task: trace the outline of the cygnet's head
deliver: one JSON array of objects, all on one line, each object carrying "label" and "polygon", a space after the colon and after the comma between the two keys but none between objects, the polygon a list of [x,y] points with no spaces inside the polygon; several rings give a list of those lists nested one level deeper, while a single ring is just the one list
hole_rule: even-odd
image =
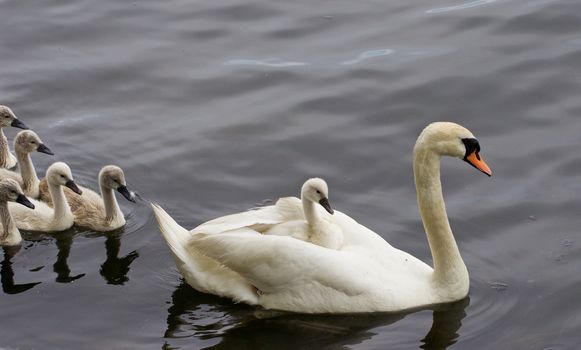
[{"label": "cygnet's head", "polygon": [[14,140],[14,147],[16,152],[21,153],[31,153],[35,151],[51,155],[55,154],[46,146],[35,132],[31,130],[23,130],[17,134]]},{"label": "cygnet's head", "polygon": [[421,133],[416,144],[416,147],[426,146],[439,154],[459,158],[465,161],[487,175],[492,177],[492,171],[480,155],[480,146],[478,141],[469,130],[455,123],[449,122],[435,122],[428,125]]},{"label": "cygnet's head", "polygon": [[312,178],[307,180],[302,187],[301,194],[302,198],[318,203],[328,212],[331,214],[335,213],[332,209],[328,199],[328,188],[327,184],[323,179],[319,178]]},{"label": "cygnet's head", "polygon": [[80,195],[82,192],[78,187],[74,181],[72,175],[71,171],[68,165],[62,162],[54,162],[47,170],[46,177],[49,184],[60,186],[65,186],[69,188],[74,192]]},{"label": "cygnet's head", "polygon": [[24,129],[28,129],[28,127],[22,122],[18,119],[9,107],[2,105],[0,105],[0,128],[2,127],[6,127],[10,126],[19,128]]},{"label": "cygnet's head", "polygon": [[135,199],[131,192],[128,190],[123,170],[119,167],[114,165],[107,165],[100,170],[99,177],[101,186],[105,188],[116,190],[124,196],[128,200],[135,203]]},{"label": "cygnet's head", "polygon": [[19,203],[34,210],[35,206],[28,199],[24,194],[19,184],[15,180],[11,179],[4,179],[0,181],[0,202],[6,202],[10,201]]}]

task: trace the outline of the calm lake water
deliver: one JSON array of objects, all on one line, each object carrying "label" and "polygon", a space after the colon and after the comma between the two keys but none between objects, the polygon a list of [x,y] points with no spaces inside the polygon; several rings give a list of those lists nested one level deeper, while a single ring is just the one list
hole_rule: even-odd
[{"label": "calm lake water", "polygon": [[[458,160],[443,160],[442,178],[450,220],[472,280],[469,298],[458,303],[397,315],[337,316],[274,315],[197,292],[183,282],[146,202],[133,204],[117,196],[129,222],[124,229],[106,234],[76,229],[52,235],[25,232],[21,251],[5,251],[1,258],[0,348],[15,349],[324,349],[581,349],[581,151],[581,3],[577,0],[261,1],[257,0],[169,1],[58,0],[32,1],[0,0],[0,104],[9,105],[23,121],[35,130],[56,155],[33,154],[40,175],[53,160],[67,161],[79,183],[96,189],[98,169],[111,162],[123,167],[130,187],[147,200],[156,200],[185,227],[299,192],[300,185],[309,176],[322,176],[330,183],[332,205],[381,234],[394,245],[430,262],[431,258],[417,210],[411,163],[411,149],[420,130],[430,121],[451,120],[470,128],[480,140],[483,154],[495,175],[490,179]],[[10,141],[18,130],[6,129]]]}]

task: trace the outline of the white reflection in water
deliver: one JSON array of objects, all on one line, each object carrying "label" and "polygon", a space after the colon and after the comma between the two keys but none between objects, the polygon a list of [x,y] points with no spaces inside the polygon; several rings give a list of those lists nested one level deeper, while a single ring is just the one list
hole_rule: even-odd
[{"label": "white reflection in water", "polygon": [[364,60],[376,57],[392,55],[395,51],[391,49],[378,49],[376,50],[372,50],[363,52],[359,56],[352,60],[344,61],[339,64],[344,65],[352,65],[360,62]]},{"label": "white reflection in water", "polygon": [[477,0],[475,1],[474,1],[459,5],[452,5],[444,7],[436,8],[427,11],[425,12],[429,14],[446,12],[466,9],[484,5],[488,4],[499,1],[497,0]]},{"label": "white reflection in water", "polygon": [[284,67],[305,66],[310,64],[305,62],[289,61],[284,61],[277,58],[268,58],[263,60],[245,59],[238,59],[226,61],[224,64],[227,65],[245,65],[258,66],[279,67]]},{"label": "white reflection in water", "polygon": [[102,117],[102,115],[96,114],[87,114],[89,115],[84,115],[73,117],[66,118],[58,120],[55,122],[50,124],[49,127],[50,128],[58,127],[66,123],[68,125],[76,124],[88,121],[89,120],[97,119]]}]

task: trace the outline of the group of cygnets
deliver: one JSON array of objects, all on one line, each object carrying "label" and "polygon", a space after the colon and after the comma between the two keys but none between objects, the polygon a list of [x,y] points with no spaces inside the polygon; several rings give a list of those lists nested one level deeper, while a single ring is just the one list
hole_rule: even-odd
[{"label": "group of cygnets", "polygon": [[[13,112],[9,107],[0,105],[0,218],[1,224],[0,245],[5,246],[19,245],[23,240],[19,230],[50,232],[62,231],[70,228],[75,224],[97,231],[109,231],[122,227],[126,222],[114,195],[115,189],[130,201],[135,202],[134,196],[127,188],[123,169],[114,165],[108,165],[102,168],[98,177],[101,195],[90,189],[79,186],[75,183],[70,167],[65,162],[56,162],[49,166],[43,179],[39,181],[30,154],[36,152],[53,155],[52,151],[47,147],[36,133],[28,128]],[[1,128],[9,126],[24,129],[17,134],[14,140],[14,157],[9,148],[7,139]],[[14,170],[17,165],[18,171]]]}]

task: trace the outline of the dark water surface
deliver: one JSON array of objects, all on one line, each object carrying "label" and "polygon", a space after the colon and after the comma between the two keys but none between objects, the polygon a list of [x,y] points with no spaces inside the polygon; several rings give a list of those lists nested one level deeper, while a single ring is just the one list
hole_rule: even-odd
[{"label": "dark water surface", "polygon": [[[495,174],[491,180],[457,160],[444,159],[442,178],[451,223],[472,279],[469,300],[406,314],[332,317],[269,314],[195,291],[183,283],[147,205],[119,200],[129,222],[124,229],[105,234],[76,229],[53,235],[27,233],[20,252],[5,251],[1,264],[0,349],[190,349],[194,348],[247,349],[349,348],[368,349],[581,349],[581,151],[581,4],[578,0],[268,1],[216,0],[212,1],[0,0],[0,104],[10,105],[22,120],[34,128],[57,156],[32,155],[40,175],[53,160],[67,161],[79,182],[95,188],[97,171],[107,163],[123,166],[130,187],[160,204],[186,227],[283,196],[296,195],[307,176],[322,176],[330,183],[332,203],[394,244],[426,261],[431,259],[417,210],[411,168],[411,149],[420,130],[431,121],[450,119],[474,131]],[[11,140],[17,130],[5,130]]]}]

